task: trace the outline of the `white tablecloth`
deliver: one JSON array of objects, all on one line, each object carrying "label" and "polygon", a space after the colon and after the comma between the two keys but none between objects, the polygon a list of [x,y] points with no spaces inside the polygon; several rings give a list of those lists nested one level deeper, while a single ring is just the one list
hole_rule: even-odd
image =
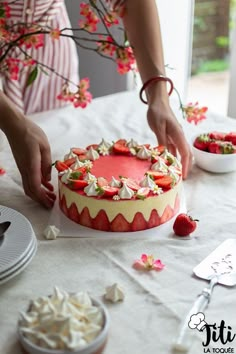
[{"label": "white tablecloth", "polygon": [[[155,353],[167,354],[172,353],[171,344],[181,321],[202,289],[208,283],[193,276],[191,270],[224,240],[235,237],[236,229],[236,173],[223,174],[219,175],[208,173],[194,166],[188,180],[184,182],[184,186],[187,209],[191,215],[200,220],[197,229],[189,240],[173,237],[172,226],[173,220],[158,238],[155,228],[146,235],[138,233],[130,238],[125,235],[113,238],[104,232],[99,238],[59,238],[53,242],[44,239],[43,232],[50,218],[50,211],[44,209],[24,195],[21,185],[21,179],[7,145],[0,155],[0,163],[7,171],[6,175],[0,177],[0,204],[14,209],[25,215],[31,222],[38,239],[38,251],[30,265],[18,276],[0,287],[0,354],[22,354],[16,334],[16,325],[19,311],[25,308],[30,299],[51,293],[55,285],[68,291],[86,290],[95,297],[102,298],[106,287],[116,282],[124,288],[126,296],[124,302],[113,304],[107,304],[111,318],[111,328],[105,354],[131,354]],[[145,116],[146,106],[140,103],[136,92],[126,92],[97,99],[85,110],[67,108],[35,115],[33,119],[45,130],[51,144],[53,160],[61,158],[73,146],[83,146],[106,139],[111,141],[120,138],[133,138],[141,143],[156,144],[155,137],[148,127]],[[205,313],[207,323],[219,325],[222,319],[236,333],[235,298],[235,289],[222,286],[216,286],[211,302]],[[202,130],[236,130],[236,121],[225,117],[209,114],[207,120],[197,127],[184,125],[188,137]],[[133,261],[143,253],[153,254],[155,258],[160,258],[166,266],[162,272],[139,272],[132,268]],[[204,352],[202,343],[206,335],[195,330],[190,354],[200,354]],[[236,348],[236,338],[231,344],[211,343],[214,348]],[[56,188],[56,174],[54,170],[53,179]]]}]

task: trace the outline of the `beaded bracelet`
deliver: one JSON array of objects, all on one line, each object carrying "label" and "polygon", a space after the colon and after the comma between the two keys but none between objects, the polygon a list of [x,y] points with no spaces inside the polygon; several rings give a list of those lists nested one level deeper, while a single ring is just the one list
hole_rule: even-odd
[{"label": "beaded bracelet", "polygon": [[174,85],[171,79],[167,77],[162,75],[158,75],[158,76],[151,78],[144,83],[140,91],[139,95],[140,99],[144,104],[148,104],[148,101],[145,101],[143,98],[143,93],[147,87],[151,84],[155,82],[161,81],[168,82],[170,85],[170,89],[168,95],[170,96],[173,91],[174,87]]}]

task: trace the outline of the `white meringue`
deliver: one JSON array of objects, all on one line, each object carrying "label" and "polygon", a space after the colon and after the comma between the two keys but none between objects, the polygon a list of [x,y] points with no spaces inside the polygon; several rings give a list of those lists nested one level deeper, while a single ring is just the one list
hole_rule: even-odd
[{"label": "white meringue", "polygon": [[43,235],[44,233],[45,238],[49,240],[55,240],[59,234],[60,232],[60,231],[56,226],[52,225],[48,225],[45,229]]},{"label": "white meringue", "polygon": [[115,283],[111,286],[106,288],[105,299],[110,301],[114,303],[119,301],[123,301],[125,296],[124,293],[123,289],[116,283]]}]

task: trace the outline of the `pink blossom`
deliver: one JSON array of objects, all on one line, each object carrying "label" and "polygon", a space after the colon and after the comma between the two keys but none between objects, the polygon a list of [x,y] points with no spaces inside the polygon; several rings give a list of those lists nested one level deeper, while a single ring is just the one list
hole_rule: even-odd
[{"label": "pink blossom", "polygon": [[201,121],[206,119],[206,117],[205,113],[207,112],[208,108],[206,107],[199,107],[198,101],[193,104],[194,103],[188,103],[186,106],[182,107],[182,109],[185,115],[188,122],[191,123],[193,122],[196,125],[201,122]]},{"label": "pink blossom", "polygon": [[141,257],[141,259],[135,260],[134,264],[133,262],[133,267],[138,270],[158,270],[156,271],[161,270],[164,268],[164,264],[162,263],[160,259],[154,259],[153,255],[142,254]]}]

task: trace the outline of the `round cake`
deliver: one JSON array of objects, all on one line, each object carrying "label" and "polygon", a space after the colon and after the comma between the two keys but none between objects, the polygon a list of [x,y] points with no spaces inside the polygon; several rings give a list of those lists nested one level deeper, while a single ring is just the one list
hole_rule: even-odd
[{"label": "round cake", "polygon": [[163,146],[152,147],[148,144],[139,144],[132,139],[128,141],[123,139],[110,143],[102,139],[101,143],[89,145],[85,148],[72,148],[62,161],[57,160],[54,165],[58,171],[59,195],[60,208],[67,217],[78,224],[91,228],[104,231],[123,232],[144,230],[158,226],[168,221],[179,211],[182,182],[182,171],[180,162]]}]

